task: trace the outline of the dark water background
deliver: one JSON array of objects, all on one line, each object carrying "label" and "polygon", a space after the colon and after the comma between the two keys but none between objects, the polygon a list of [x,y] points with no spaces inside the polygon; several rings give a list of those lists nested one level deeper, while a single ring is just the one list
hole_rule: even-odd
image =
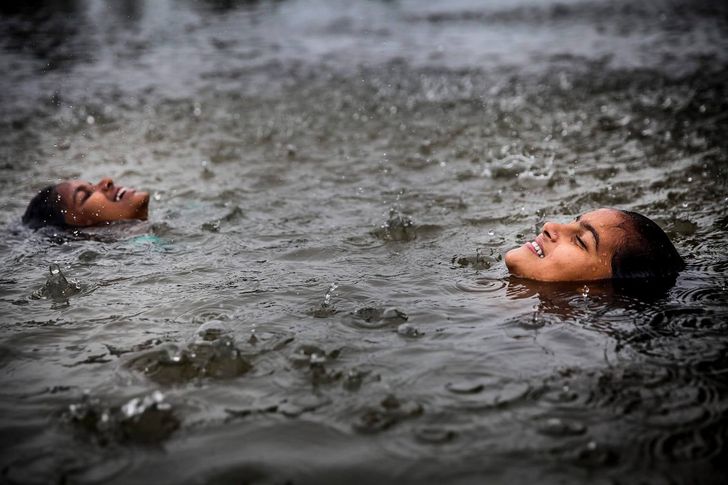
[{"label": "dark water background", "polygon": [[[728,454],[728,210],[728,5],[715,1],[356,1],[65,1],[0,6],[0,223],[6,228],[0,251],[0,482],[5,483],[519,483],[725,483]],[[636,210],[657,220],[689,263],[674,285],[629,296],[607,285],[539,285],[507,278],[501,254],[531,238],[546,219],[565,220],[603,205]],[[75,236],[23,229],[18,220],[33,192],[60,179],[79,177],[94,181],[104,176],[153,193],[150,222],[90,230]]]}]

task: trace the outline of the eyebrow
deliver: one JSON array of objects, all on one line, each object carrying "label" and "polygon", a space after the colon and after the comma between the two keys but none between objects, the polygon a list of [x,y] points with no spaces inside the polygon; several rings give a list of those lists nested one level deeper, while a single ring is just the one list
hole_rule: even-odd
[{"label": "eyebrow", "polygon": [[576,216],[576,221],[579,222],[580,226],[591,233],[595,241],[596,249],[597,251],[599,248],[599,244],[600,240],[599,235],[595,228],[587,222],[580,220],[582,215]]}]

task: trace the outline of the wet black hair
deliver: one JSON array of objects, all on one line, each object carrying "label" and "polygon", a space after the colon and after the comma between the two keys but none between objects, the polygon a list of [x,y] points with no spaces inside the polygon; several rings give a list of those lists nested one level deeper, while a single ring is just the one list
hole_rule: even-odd
[{"label": "wet black hair", "polygon": [[50,186],[46,187],[37,193],[30,202],[22,218],[23,223],[34,229],[49,225],[64,227],[67,225],[63,214],[64,208],[60,195],[57,191],[55,186]]},{"label": "wet black hair", "polygon": [[612,278],[620,280],[633,279],[674,279],[681,270],[685,268],[685,263],[664,231],[653,221],[639,213],[622,210],[618,211],[624,216],[624,220],[619,226],[625,230],[625,236],[617,247],[611,261]]}]

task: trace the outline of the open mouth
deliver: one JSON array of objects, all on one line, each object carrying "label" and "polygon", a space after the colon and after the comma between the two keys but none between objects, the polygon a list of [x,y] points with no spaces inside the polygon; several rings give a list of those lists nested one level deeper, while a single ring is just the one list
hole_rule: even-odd
[{"label": "open mouth", "polygon": [[122,198],[127,191],[128,189],[124,187],[122,187],[118,189],[114,198],[114,201],[117,202],[122,199]]},{"label": "open mouth", "polygon": [[535,241],[529,243],[533,249],[539,257],[540,258],[544,258],[544,254],[543,250],[539,244]]}]

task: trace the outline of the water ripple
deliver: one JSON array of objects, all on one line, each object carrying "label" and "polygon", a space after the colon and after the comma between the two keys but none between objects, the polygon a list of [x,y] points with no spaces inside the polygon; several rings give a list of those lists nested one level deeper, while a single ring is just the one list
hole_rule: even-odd
[{"label": "water ripple", "polygon": [[462,291],[473,293],[492,293],[497,292],[503,289],[507,286],[507,281],[503,279],[491,278],[480,278],[474,281],[476,282],[466,281],[459,281],[455,283],[456,288]]}]

